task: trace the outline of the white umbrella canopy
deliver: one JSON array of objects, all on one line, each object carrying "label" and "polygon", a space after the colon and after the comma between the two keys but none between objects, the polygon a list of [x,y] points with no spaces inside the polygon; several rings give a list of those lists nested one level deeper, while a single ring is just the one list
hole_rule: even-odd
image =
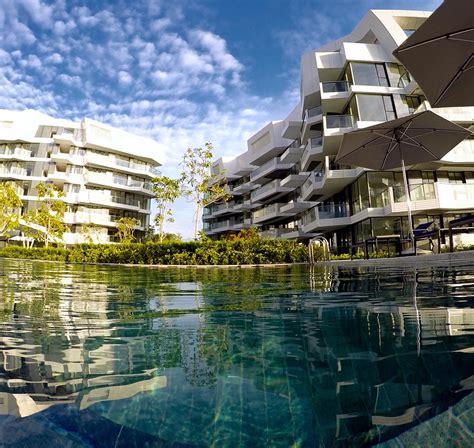
[{"label": "white umbrella canopy", "polygon": [[474,106],[474,0],[445,0],[443,4],[399,47],[392,53],[405,66],[415,79],[433,107],[455,107]]},{"label": "white umbrella canopy", "polygon": [[346,133],[343,138],[335,161],[380,171],[402,168],[407,203],[410,232],[410,236],[413,237],[410,198],[405,166],[429,162],[439,160],[470,135],[470,131],[439,116],[431,111],[426,111],[389,121],[380,124]]}]

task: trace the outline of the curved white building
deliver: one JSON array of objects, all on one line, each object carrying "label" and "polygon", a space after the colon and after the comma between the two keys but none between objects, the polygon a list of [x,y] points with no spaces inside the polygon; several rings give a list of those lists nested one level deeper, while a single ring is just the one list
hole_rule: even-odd
[{"label": "curved white building", "polygon": [[[365,127],[431,108],[417,84],[391,53],[429,16],[430,12],[371,10],[350,34],[302,56],[301,69],[300,102],[284,120],[270,123],[249,139],[247,151],[232,161],[218,160],[215,164],[216,170],[225,170],[225,181],[235,198],[227,204],[213,204],[204,214],[204,231],[214,237],[252,225],[259,228],[264,235],[305,240],[316,234],[324,234],[330,241],[334,251],[346,251],[348,247],[376,235],[408,234],[406,201],[401,172],[375,172],[351,166],[343,166],[334,162],[343,134],[354,129]],[[419,223],[434,221],[434,226],[445,227],[450,220],[474,211],[474,142],[472,138],[462,142],[439,162],[410,167],[409,178],[415,228]],[[433,109],[436,113],[467,128],[474,127],[474,107],[464,108]]]},{"label": "curved white building", "polygon": [[[23,204],[23,212],[36,207],[37,198],[36,185],[42,182],[53,182],[65,192],[64,202],[68,203],[64,221],[70,229],[64,236],[64,242],[69,245],[86,241],[105,242],[114,241],[116,232],[115,220],[124,217],[134,217],[140,222],[135,234],[139,236],[149,224],[152,193],[150,180],[158,174],[160,148],[156,142],[89,119],[78,122],[54,118],[32,110],[20,111],[0,110],[0,181],[14,181]],[[91,224],[95,225],[93,232],[85,229]]]}]

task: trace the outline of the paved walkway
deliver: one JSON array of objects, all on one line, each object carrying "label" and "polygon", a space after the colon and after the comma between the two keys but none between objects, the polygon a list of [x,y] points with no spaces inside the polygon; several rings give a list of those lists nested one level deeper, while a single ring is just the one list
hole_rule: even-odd
[{"label": "paved walkway", "polygon": [[461,263],[472,262],[474,263],[474,250],[468,251],[427,255],[386,258],[372,259],[367,260],[363,259],[351,260],[335,260],[317,263],[319,265],[324,264],[333,266],[346,267],[382,266],[401,267],[409,266],[420,267],[428,265],[449,265]]}]

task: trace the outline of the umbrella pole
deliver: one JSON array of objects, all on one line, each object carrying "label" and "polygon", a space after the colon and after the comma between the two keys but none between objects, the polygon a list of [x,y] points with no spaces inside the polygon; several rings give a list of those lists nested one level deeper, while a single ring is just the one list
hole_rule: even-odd
[{"label": "umbrella pole", "polygon": [[402,166],[402,171],[405,191],[407,207],[408,212],[409,234],[410,239],[412,243],[412,250],[414,247],[414,236],[412,220],[411,201],[408,182],[405,165],[403,157],[401,158]]}]

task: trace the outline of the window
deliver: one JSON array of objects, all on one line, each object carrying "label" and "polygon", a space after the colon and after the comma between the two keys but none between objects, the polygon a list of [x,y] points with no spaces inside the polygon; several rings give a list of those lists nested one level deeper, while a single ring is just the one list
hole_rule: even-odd
[{"label": "window", "polygon": [[421,96],[410,96],[402,95],[401,97],[403,102],[408,108],[410,113],[414,113],[416,110],[422,103],[425,99],[425,97]]},{"label": "window", "polygon": [[448,172],[448,179],[449,183],[456,184],[462,184],[463,182],[463,173],[461,172]]},{"label": "window", "polygon": [[385,70],[384,64],[356,63],[351,63],[352,72],[352,76],[354,84],[359,85],[379,86],[388,87],[389,85],[386,71]]},{"label": "window", "polygon": [[396,118],[392,97],[389,95],[376,95],[358,94],[356,97],[359,111],[358,116],[361,121],[384,121],[391,120]]}]

